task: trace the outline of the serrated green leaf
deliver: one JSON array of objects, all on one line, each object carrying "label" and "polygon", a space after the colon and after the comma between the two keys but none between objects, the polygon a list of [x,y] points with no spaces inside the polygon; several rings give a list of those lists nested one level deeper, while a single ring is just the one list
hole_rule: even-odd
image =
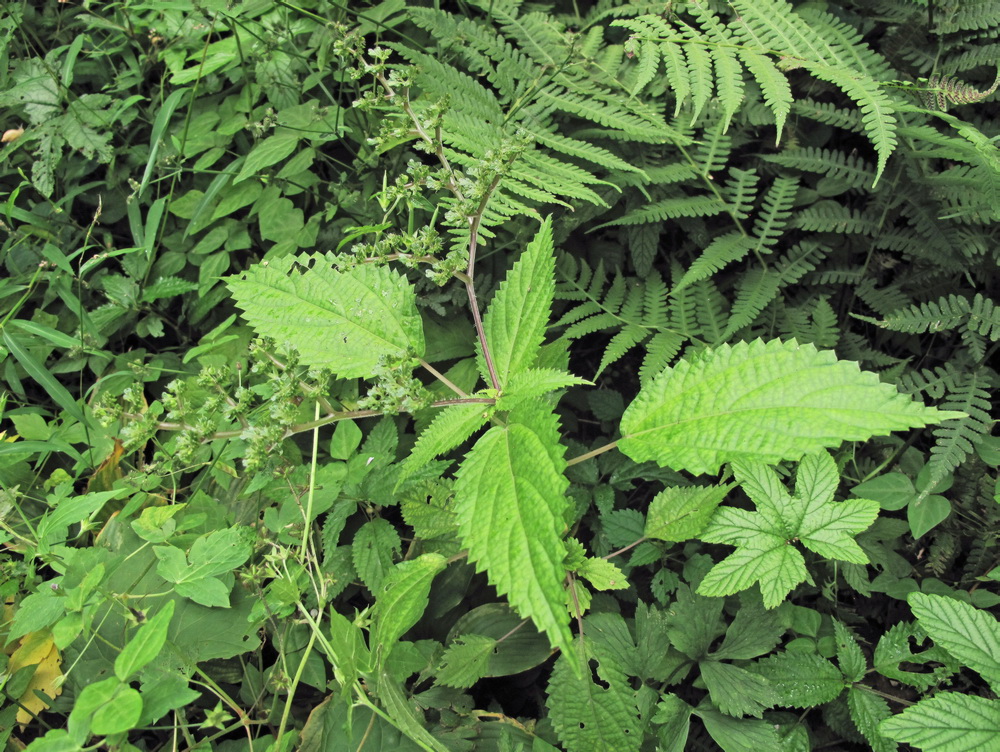
[{"label": "serrated green leaf", "polygon": [[681,542],[698,536],[702,532],[718,506],[734,485],[724,486],[666,487],[650,503],[646,519],[645,536],[661,540]]},{"label": "serrated green leaf", "polygon": [[456,638],[446,649],[441,658],[441,665],[436,675],[435,684],[466,689],[488,674],[490,658],[497,644],[495,639],[483,635],[469,634]]},{"label": "serrated green leaf", "polygon": [[834,620],[835,635],[837,646],[837,658],[841,671],[848,680],[855,682],[860,681],[866,673],[867,663],[861,650],[854,636],[847,627],[838,620]]},{"label": "serrated green leaf", "polygon": [[[563,655],[556,661],[548,686],[548,700],[549,718],[559,738],[567,748],[579,752],[636,752],[642,741],[637,708],[633,693],[624,675],[602,662],[597,664],[597,674],[602,683],[598,684],[592,679],[590,667],[584,664],[577,674],[569,663],[576,656]],[[578,659],[584,661],[584,655]]]},{"label": "serrated green leaf", "polygon": [[446,407],[439,412],[428,426],[421,432],[411,453],[402,464],[398,485],[424,467],[436,457],[456,448],[488,422],[490,415],[490,406],[481,404],[466,404]]},{"label": "serrated green leaf", "polygon": [[944,692],[921,701],[898,714],[881,722],[878,729],[883,735],[896,741],[911,744],[926,752],[984,752],[995,748],[996,740],[1000,738],[1000,701],[981,697],[950,692]]},{"label": "serrated green leaf", "polygon": [[421,319],[416,309],[414,290],[406,279],[384,267],[361,265],[342,272],[334,270],[323,256],[287,257],[255,265],[241,275],[229,278],[228,283],[238,306],[244,310],[244,317],[258,333],[295,348],[306,365],[329,368],[342,378],[371,376],[382,356],[404,357],[407,353],[422,354],[424,345]]},{"label": "serrated green leaf", "polygon": [[569,483],[562,473],[565,466],[556,417],[549,406],[538,404],[523,407],[511,413],[506,427],[493,427],[479,439],[462,464],[455,487],[455,512],[459,522],[459,534],[478,570],[486,570],[489,580],[522,616],[532,619],[539,630],[547,633],[553,645],[571,651],[571,639],[564,604],[564,547],[562,541],[569,501],[565,495]]},{"label": "serrated green leaf", "polygon": [[776,697],[771,689],[770,682],[761,675],[752,673],[746,669],[731,664],[708,660],[699,663],[699,671],[713,702],[719,710],[728,715],[738,717],[749,715],[760,718],[765,710],[774,704]]},{"label": "serrated green leaf", "polygon": [[425,553],[415,559],[398,563],[389,571],[377,593],[376,602],[372,614],[371,647],[384,663],[395,644],[422,616],[427,606],[428,596],[433,579],[446,565],[446,559],[438,553]]},{"label": "serrated green leaf", "polygon": [[879,730],[879,723],[891,715],[890,709],[886,700],[861,687],[852,687],[848,689],[847,702],[851,718],[858,730],[866,739],[874,752],[894,752],[897,748],[896,743],[883,737]]},{"label": "serrated green leaf", "polygon": [[832,351],[820,351],[808,343],[758,340],[710,349],[667,369],[644,387],[622,417],[620,451],[639,462],[651,460],[663,466],[698,473],[717,473],[722,463],[741,458],[770,463],[799,459],[805,454],[849,440],[865,440],[874,436],[959,416],[922,405],[883,382],[873,373],[861,371],[855,362],[839,361]]},{"label": "serrated green leaf", "polygon": [[782,706],[806,708],[814,707],[831,701],[840,695],[847,683],[840,671],[828,660],[812,653],[783,652],[767,657],[756,664],[754,670],[769,680],[776,694],[776,704]]},{"label": "serrated green leaf", "polygon": [[532,400],[553,391],[575,385],[592,384],[588,380],[580,378],[561,370],[549,368],[530,368],[512,376],[506,384],[496,406],[498,410],[508,411],[527,401]]},{"label": "serrated green leaf", "polygon": [[1000,690],[1000,623],[989,613],[957,600],[945,596],[911,593],[907,600],[921,628],[939,645],[964,664],[976,671],[990,684],[994,691]]},{"label": "serrated green leaf", "polygon": [[660,743],[660,752],[684,752],[689,734],[690,724],[691,707],[674,694],[665,694],[656,707],[655,713],[651,720],[657,727],[657,733]]},{"label": "serrated green leaf", "polygon": [[[550,314],[554,293],[554,275],[555,265],[552,235],[551,218],[546,218],[523,254],[516,262],[497,292],[483,320],[483,325],[496,373],[501,387],[506,386],[510,377],[527,369],[533,365],[541,347]],[[490,377],[479,352],[480,372],[488,382]]]}]

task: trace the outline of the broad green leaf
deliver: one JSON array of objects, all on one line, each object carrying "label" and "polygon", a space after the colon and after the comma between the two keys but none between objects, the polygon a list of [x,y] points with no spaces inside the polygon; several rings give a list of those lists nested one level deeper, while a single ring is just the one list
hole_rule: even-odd
[{"label": "broad green leaf", "polygon": [[776,704],[780,706],[807,708],[813,707],[829,702],[838,697],[848,684],[839,670],[828,660],[812,653],[784,652],[766,657],[755,665],[754,670],[769,680],[776,695]]},{"label": "broad green leaf", "polygon": [[1000,701],[977,696],[948,692],[942,692],[932,697],[924,699],[900,713],[881,722],[878,730],[885,736],[899,742],[907,743],[927,752],[985,752],[996,748],[996,743],[1000,736]]},{"label": "broad green leaf", "polygon": [[115,677],[109,678],[87,685],[77,697],[69,718],[69,730],[71,735],[79,741],[85,741],[90,733],[101,736],[125,732],[133,728],[138,721],[142,710],[142,701],[138,692]]},{"label": "broad green leaf", "polygon": [[401,551],[401,541],[398,533],[391,523],[381,518],[374,518],[363,525],[355,535],[352,544],[352,555],[355,567],[361,579],[372,593],[378,593],[388,572],[392,570],[392,558]]},{"label": "broad green leaf", "polygon": [[891,715],[890,709],[886,700],[859,686],[853,686],[848,689],[847,700],[850,716],[855,725],[868,742],[873,752],[894,752],[897,748],[896,743],[885,738],[879,732],[879,723]]},{"label": "broad green leaf", "polygon": [[[887,678],[913,686],[921,690],[925,690],[942,682],[958,668],[957,663],[941,646],[928,644],[926,633],[915,623],[902,622],[893,626],[881,637],[874,651],[873,666],[880,673]],[[905,670],[904,665],[919,668],[923,670]]]},{"label": "broad green leaf", "polygon": [[539,629],[548,635],[553,645],[565,650],[571,649],[572,639],[568,628],[563,583],[565,576],[563,535],[569,503],[565,495],[569,483],[562,473],[565,466],[556,417],[549,406],[539,404],[520,408],[510,414],[507,425],[493,427],[479,439],[462,464],[456,481],[454,510],[459,520],[459,535],[478,571],[486,570],[489,580],[521,615],[532,620]]},{"label": "broad green leaf", "polygon": [[650,503],[646,518],[645,537],[680,542],[696,537],[702,532],[718,506],[734,485],[717,486],[668,487],[658,493]]},{"label": "broad green leaf", "polygon": [[595,589],[601,591],[608,590],[627,589],[629,585],[627,578],[615,564],[605,559],[588,557],[576,571],[578,575],[588,580]]},{"label": "broad green leaf", "polygon": [[[552,235],[551,218],[546,218],[523,254],[515,263],[497,292],[483,320],[483,326],[493,362],[501,387],[505,387],[511,377],[531,367],[539,353],[550,314],[554,293],[554,271],[555,267]],[[480,350],[479,354],[480,372],[489,383],[489,376]]]},{"label": "broad green leaf", "polygon": [[[582,666],[578,676],[569,663],[577,657],[564,654],[556,662],[549,680],[547,705],[551,722],[560,740],[566,748],[579,752],[633,752],[638,750],[642,741],[637,708],[632,690],[624,674],[613,668],[605,661],[598,662],[596,672],[602,683],[595,683],[590,667]],[[584,661],[582,654],[578,659]]]},{"label": "broad green leaf", "polygon": [[441,658],[441,665],[436,675],[436,684],[452,687],[465,688],[470,687],[486,675],[489,669],[490,658],[497,644],[495,639],[483,635],[467,634],[455,639],[446,649]]},{"label": "broad green leaf", "polygon": [[664,371],[643,388],[622,417],[620,450],[638,462],[653,460],[662,466],[698,473],[717,473],[722,463],[741,458],[769,463],[798,459],[808,453],[850,440],[866,440],[873,436],[959,417],[964,415],[921,405],[882,381],[873,373],[861,371],[855,362],[838,360],[832,351],[818,351],[813,345],[781,340],[757,341],[707,350]]},{"label": "broad green leaf", "polygon": [[920,538],[946,519],[950,514],[952,510],[951,502],[944,496],[936,494],[914,499],[907,507],[907,520],[909,524],[911,533],[916,540]]},{"label": "broad green leaf", "polygon": [[294,152],[299,140],[299,134],[295,131],[281,128],[273,135],[267,137],[254,146],[252,150],[248,153],[240,171],[232,181],[233,186],[264,169],[273,165],[289,156]]},{"label": "broad green leaf", "polygon": [[378,592],[372,616],[374,626],[371,633],[371,646],[384,661],[399,638],[419,620],[427,606],[428,596],[433,579],[446,565],[444,557],[436,553],[426,553],[412,560],[398,563],[390,570]]},{"label": "broad green leaf", "polygon": [[472,609],[461,617],[450,630],[449,639],[456,640],[460,637],[481,636],[491,638],[495,643],[485,676],[507,676],[523,672],[544,662],[552,653],[548,639],[530,624],[523,624],[523,619],[503,603],[489,603]]},{"label": "broad green leaf", "polygon": [[901,509],[907,505],[917,494],[916,490],[911,479],[902,473],[886,473],[851,489],[853,495],[878,501],[884,510],[893,511]]},{"label": "broad green leaf", "polygon": [[725,714],[737,717],[748,715],[761,718],[764,710],[775,704],[776,696],[771,689],[770,682],[764,677],[732,664],[709,660],[699,662],[699,671],[714,704]]},{"label": "broad green leaf", "polygon": [[878,502],[856,499],[833,502],[838,478],[835,463],[826,451],[804,457],[799,466],[795,495],[789,494],[773,469],[761,463],[741,459],[732,463],[734,474],[757,508],[754,512],[732,507],[718,508],[700,538],[706,542],[732,544],[738,549],[708,572],[698,589],[699,594],[713,596],[729,595],[759,583],[766,607],[773,608],[797,585],[808,578],[804,558],[794,544],[798,542],[824,557],[862,564],[868,559],[852,537],[870,526],[878,514]]},{"label": "broad green leaf", "polygon": [[123,682],[128,680],[156,657],[166,642],[167,630],[175,609],[175,602],[171,600],[164,603],[157,613],[139,628],[115,660],[114,668],[116,676]]},{"label": "broad green leaf", "polygon": [[361,265],[345,271],[336,271],[324,256],[286,257],[257,264],[241,275],[229,278],[228,283],[238,306],[244,310],[244,316],[258,333],[295,348],[305,365],[329,368],[342,378],[371,376],[382,356],[403,357],[409,353],[422,354],[424,346],[421,318],[417,312],[413,288],[405,278],[384,267]]},{"label": "broad green leaf", "polygon": [[766,721],[731,717],[715,711],[697,708],[694,712],[703,722],[709,734],[724,752],[757,752],[780,749],[779,739],[773,724]]},{"label": "broad green leaf", "polygon": [[748,660],[769,653],[779,642],[786,628],[776,611],[764,609],[757,599],[750,603],[743,603],[727,630],[724,641],[719,648],[711,653],[710,657],[719,660]]},{"label": "broad green leaf", "polygon": [[239,528],[228,528],[204,535],[195,540],[185,560],[183,552],[173,546],[158,546],[153,549],[159,561],[157,573],[169,582],[178,583],[190,582],[230,572],[248,559],[251,549],[245,534]]},{"label": "broad green leaf", "polygon": [[907,599],[920,626],[935,642],[968,667],[978,672],[990,685],[994,691],[1000,690],[1000,623],[989,613],[957,600],[944,596],[913,593]]}]

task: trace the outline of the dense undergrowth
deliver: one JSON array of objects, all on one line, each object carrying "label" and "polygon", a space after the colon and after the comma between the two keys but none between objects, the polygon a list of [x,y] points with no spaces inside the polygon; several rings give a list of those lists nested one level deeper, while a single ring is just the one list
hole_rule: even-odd
[{"label": "dense undergrowth", "polygon": [[998,0],[690,0],[686,2],[336,2],[332,0],[131,0],[21,3],[0,16],[0,111],[5,119],[0,175],[0,534],[2,578],[0,741],[10,750],[492,751],[997,750],[1000,736],[1000,515],[994,422],[1000,250]]}]

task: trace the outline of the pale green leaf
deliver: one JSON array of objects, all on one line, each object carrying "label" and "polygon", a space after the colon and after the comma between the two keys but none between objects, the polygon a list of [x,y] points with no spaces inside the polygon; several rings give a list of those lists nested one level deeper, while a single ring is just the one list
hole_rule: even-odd
[{"label": "pale green leaf", "polygon": [[577,570],[577,574],[589,581],[594,588],[601,591],[610,590],[627,589],[629,585],[627,578],[617,566],[608,559],[588,557]]},{"label": "pale green leaf", "polygon": [[530,368],[512,376],[504,386],[503,392],[497,402],[497,409],[504,411],[513,409],[524,402],[529,401],[553,391],[575,385],[592,384],[588,380],[580,378],[561,370],[552,368]]},{"label": "pale green leaf", "polygon": [[647,514],[644,536],[660,540],[680,542],[696,537],[702,532],[718,506],[733,486],[717,486],[667,487],[651,501]]},{"label": "pale green leaf", "polygon": [[[531,367],[537,357],[542,344],[554,294],[554,271],[555,267],[551,219],[546,218],[523,254],[515,263],[497,292],[483,320],[483,325],[496,373],[501,387],[506,386],[510,377]],[[480,371],[488,381],[489,376],[480,352]]]},{"label": "pale green leaf", "polygon": [[411,453],[403,463],[398,482],[400,484],[438,456],[456,448],[488,422],[490,414],[490,406],[483,404],[466,404],[446,407],[440,410],[429,425],[421,432]]},{"label": "pale green leaf", "polygon": [[802,556],[794,544],[798,542],[824,556],[860,564],[867,563],[867,558],[852,537],[869,527],[877,515],[878,503],[866,500],[833,501],[838,477],[832,457],[825,451],[805,456],[799,465],[794,496],[789,494],[773,469],[762,463],[742,459],[732,462],[734,475],[755,505],[756,511],[727,507],[718,509],[700,536],[706,542],[731,544],[738,547],[736,551],[710,571],[699,587],[699,594],[715,596],[732,594],[759,582],[766,607],[773,608],[797,585],[808,577]]},{"label": "pale green leaf", "polygon": [[585,664],[575,673],[570,663],[575,657],[563,654],[556,662],[548,686],[548,700],[549,718],[559,738],[567,748],[579,752],[636,752],[642,741],[634,695],[624,675],[613,669],[605,662],[598,663],[597,672],[601,685],[594,681],[590,667]]},{"label": "pale green leaf", "polygon": [[963,663],[979,673],[995,691],[1000,690],[1000,623],[989,613],[949,597],[914,592],[907,599],[920,626],[937,644]]},{"label": "pale green leaf", "polygon": [[770,547],[760,549],[741,547],[715,566],[702,581],[697,592],[702,595],[715,597],[735,594],[759,582],[765,606],[773,608],[780,604],[792,589],[806,579],[808,575],[802,555],[798,550],[781,539],[769,539]]},{"label": "pale green leaf", "polygon": [[1000,736],[1000,701],[981,697],[950,692],[944,692],[921,701],[898,714],[881,722],[879,730],[883,735],[896,741],[910,744],[926,752],[985,752],[996,748],[996,743]]},{"label": "pale green leaf", "polygon": [[496,640],[486,636],[474,634],[467,634],[456,638],[446,649],[441,658],[441,666],[437,672],[435,682],[439,685],[462,688],[470,687],[488,673],[490,659],[497,644]]},{"label": "pale green leaf", "polygon": [[425,553],[415,559],[398,563],[389,571],[377,593],[375,606],[372,613],[371,648],[384,661],[397,641],[419,620],[427,607],[429,591],[434,578],[446,565],[446,559],[438,553]]},{"label": "pale green leaf", "polygon": [[371,376],[381,356],[402,357],[409,353],[420,355],[424,347],[421,318],[417,312],[413,288],[406,279],[384,267],[361,265],[342,272],[334,270],[323,256],[303,256],[298,259],[287,257],[257,264],[241,275],[229,278],[229,285],[238,306],[244,310],[244,316],[258,333],[295,348],[305,365],[329,368],[342,378]]},{"label": "pale green leaf", "polygon": [[507,425],[493,427],[477,441],[459,470],[455,490],[455,512],[459,521],[459,536],[469,551],[469,558],[480,571],[486,570],[489,580],[522,616],[531,618],[540,631],[546,632],[554,646],[569,650],[572,641],[567,622],[563,581],[565,577],[563,536],[569,502],[565,495],[569,483],[562,473],[565,466],[556,417],[549,406],[539,404],[520,408],[510,414]]},{"label": "pale green leaf", "polygon": [[811,345],[779,340],[757,341],[707,350],[668,369],[643,388],[623,416],[619,449],[637,462],[652,460],[663,466],[698,473],[716,473],[723,462],[742,457],[770,463],[796,459],[818,449],[957,417],[954,413],[925,406],[883,382],[873,373],[861,371],[855,362],[838,360],[832,351],[820,351]]}]

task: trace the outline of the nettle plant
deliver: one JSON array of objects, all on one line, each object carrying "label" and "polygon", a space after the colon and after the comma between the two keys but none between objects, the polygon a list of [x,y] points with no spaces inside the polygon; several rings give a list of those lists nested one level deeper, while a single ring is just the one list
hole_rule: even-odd
[{"label": "nettle plant", "polygon": [[[161,399],[148,401],[142,385],[110,387],[86,414],[65,390],[57,394],[87,428],[122,422],[82,496],[58,473],[5,534],[24,560],[10,571],[35,584],[37,561],[58,575],[9,608],[6,728],[51,706],[69,721],[31,743],[31,752],[81,750],[97,742],[127,750],[170,714],[187,747],[247,744],[254,748],[550,751],[802,750],[841,739],[889,752],[902,743],[948,752],[989,748],[1000,709],[964,667],[997,692],[1000,625],[987,611],[991,593],[914,580],[899,541],[961,518],[995,524],[971,502],[994,497],[957,471],[998,464],[988,441],[990,366],[1000,329],[988,285],[995,263],[995,203],[980,199],[997,173],[989,129],[914,101],[914,91],[942,106],[974,103],[992,92],[958,84],[953,75],[983,63],[973,45],[988,13],[948,15],[963,50],[931,80],[908,82],[845,21],[806,5],[776,1],[598,4],[583,17],[523,11],[518,2],[472,2],[466,16],[387,1],[350,28],[289,4],[209,8],[238,31],[175,51],[167,64],[182,84],[237,70],[256,13],[274,30],[296,25],[338,69],[329,113],[285,98],[283,48],[260,51],[272,90],[266,107],[248,101],[252,87],[199,98],[189,117],[209,125],[231,110],[267,134],[202,186],[149,212],[152,231],[166,208],[191,224],[170,241],[201,233],[217,258],[200,277],[190,318],[216,324],[185,355]],[[336,251],[316,252],[323,212],[305,218],[295,200],[327,189],[308,165],[345,132],[368,200],[342,189],[323,210],[336,218]],[[906,599],[914,618],[873,634],[847,602],[854,592]],[[522,713],[476,693],[492,679],[520,675],[537,690]],[[252,203],[269,253],[219,285],[251,238],[234,214]],[[42,384],[60,386],[21,340],[41,327],[5,339],[14,358]],[[919,338],[952,331],[946,364],[918,368]],[[865,455],[859,441],[931,425],[935,444],[925,464],[916,430]],[[964,566],[962,582],[989,574],[994,549],[987,533]],[[954,561],[960,522],[933,542],[931,560]],[[60,439],[44,420],[20,416],[20,435]],[[193,128],[208,167],[230,150]],[[899,57],[930,74],[919,44],[899,44]],[[606,253],[576,253],[584,231],[615,247]],[[153,364],[121,362],[148,382],[160,379]],[[757,156],[760,128],[785,146]],[[212,318],[228,293],[253,332],[224,310]],[[901,4],[879,3],[886,16],[910,21]],[[953,482],[966,485],[962,504],[944,496]],[[210,365],[194,376],[182,368],[194,359]],[[855,321],[886,338],[859,335]],[[377,32],[397,41],[368,46]]]}]

